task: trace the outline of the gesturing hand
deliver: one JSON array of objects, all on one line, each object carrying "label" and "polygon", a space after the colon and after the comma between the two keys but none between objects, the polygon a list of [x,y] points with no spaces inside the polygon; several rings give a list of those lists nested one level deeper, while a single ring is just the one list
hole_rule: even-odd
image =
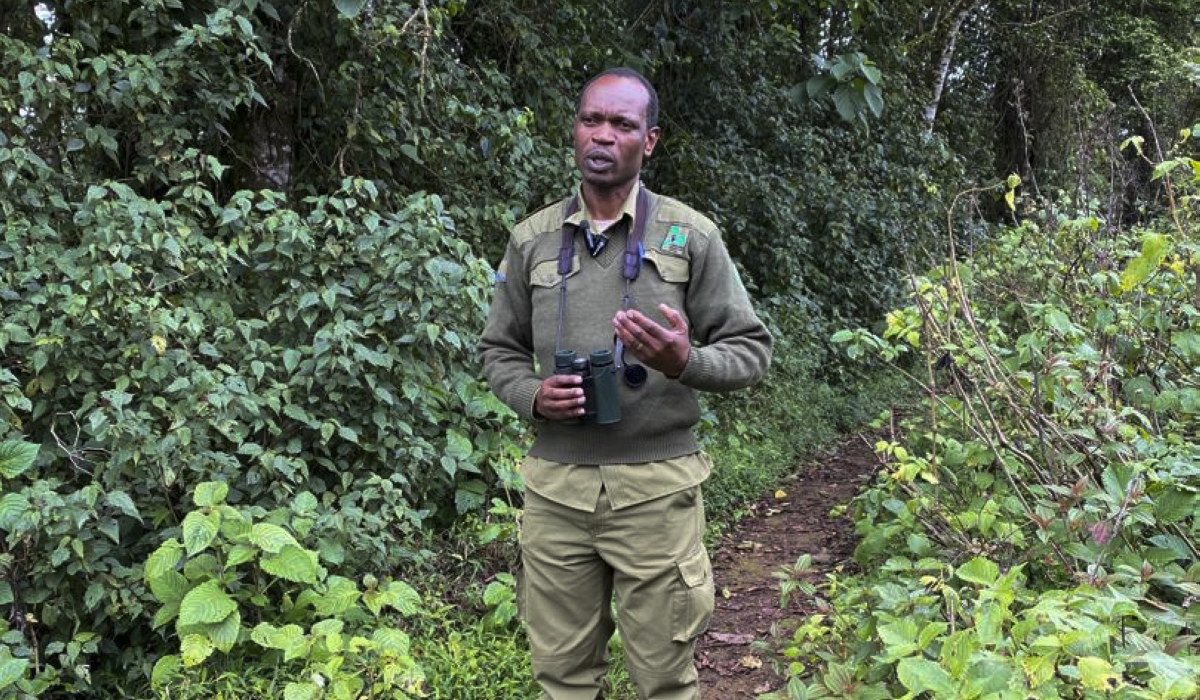
[{"label": "gesturing hand", "polygon": [[660,304],[658,308],[670,326],[666,328],[635,309],[618,311],[614,318],[616,333],[627,349],[645,365],[670,377],[679,377],[686,365],[691,344],[686,320],[679,312],[665,304]]}]

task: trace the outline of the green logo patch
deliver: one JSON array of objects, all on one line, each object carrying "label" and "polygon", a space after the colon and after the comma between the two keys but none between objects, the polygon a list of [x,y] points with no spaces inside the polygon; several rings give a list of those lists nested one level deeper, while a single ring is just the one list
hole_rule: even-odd
[{"label": "green logo patch", "polygon": [[685,248],[688,236],[687,232],[677,225],[672,225],[663,241],[662,248],[665,250],[671,250],[680,251]]}]

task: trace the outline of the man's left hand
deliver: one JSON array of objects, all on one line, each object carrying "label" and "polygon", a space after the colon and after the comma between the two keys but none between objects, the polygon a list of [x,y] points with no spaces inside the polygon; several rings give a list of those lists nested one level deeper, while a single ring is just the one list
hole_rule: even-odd
[{"label": "man's left hand", "polygon": [[679,312],[665,304],[660,304],[658,308],[670,326],[666,328],[637,310],[619,310],[613,319],[617,336],[623,343],[626,349],[647,366],[673,378],[681,375],[687,362],[691,344],[686,321]]}]

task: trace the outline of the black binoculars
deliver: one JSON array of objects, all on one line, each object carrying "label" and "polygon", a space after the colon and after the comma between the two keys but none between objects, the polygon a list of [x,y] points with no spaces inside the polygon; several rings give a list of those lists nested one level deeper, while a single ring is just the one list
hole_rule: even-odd
[{"label": "black binoculars", "polygon": [[582,377],[582,386],[585,398],[584,415],[578,422],[602,424],[611,424],[621,421],[620,397],[617,386],[613,350],[592,350],[589,357],[577,357],[575,350],[560,350],[555,353],[555,375],[576,375]]}]

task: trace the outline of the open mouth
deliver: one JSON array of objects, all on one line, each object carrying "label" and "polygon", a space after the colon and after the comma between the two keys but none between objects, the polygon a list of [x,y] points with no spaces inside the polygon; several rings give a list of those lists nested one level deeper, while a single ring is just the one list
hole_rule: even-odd
[{"label": "open mouth", "polygon": [[605,170],[612,167],[615,163],[615,159],[607,153],[599,151],[592,151],[585,155],[584,162],[588,169],[593,170]]}]

